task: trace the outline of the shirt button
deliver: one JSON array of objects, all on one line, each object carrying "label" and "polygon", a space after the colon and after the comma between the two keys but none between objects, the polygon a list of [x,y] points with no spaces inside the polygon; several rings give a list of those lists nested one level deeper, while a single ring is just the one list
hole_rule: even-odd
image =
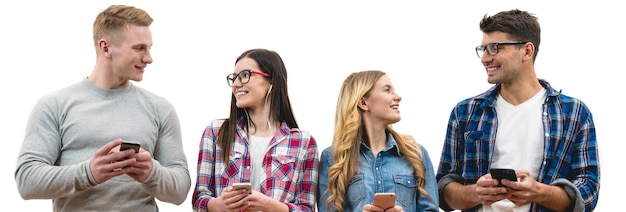
[{"label": "shirt button", "polygon": [[382,183],[380,182],[382,181],[378,181],[378,184]]},{"label": "shirt button", "polygon": [[377,167],[374,169],[379,170],[379,168]]}]

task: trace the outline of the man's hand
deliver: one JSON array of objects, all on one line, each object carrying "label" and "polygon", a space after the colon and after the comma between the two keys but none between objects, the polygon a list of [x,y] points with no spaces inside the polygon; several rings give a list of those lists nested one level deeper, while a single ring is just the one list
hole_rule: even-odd
[{"label": "man's hand", "polygon": [[90,169],[92,174],[94,178],[98,184],[103,183],[113,177],[125,174],[129,171],[128,167],[136,162],[136,158],[128,157],[134,154],[134,150],[128,150],[120,152],[119,149],[115,149],[122,143],[122,139],[115,139],[98,149],[90,162]]},{"label": "man's hand", "polygon": [[150,173],[153,167],[153,163],[151,153],[142,148],[141,147],[139,153],[131,155],[129,158],[133,158],[137,161],[131,165],[128,170],[127,174],[134,179],[139,182],[143,182],[146,180]]},{"label": "man's hand", "polygon": [[[500,200],[510,198],[511,194],[506,192],[509,190],[505,187],[498,187],[498,180],[492,178],[490,174],[486,174],[478,179],[475,185],[476,185],[475,192],[481,204],[486,205],[490,205]],[[503,182],[508,180],[502,180]]]},{"label": "man's hand", "polygon": [[532,177],[531,177],[529,172],[525,170],[520,170],[515,172],[518,177],[519,182],[508,181],[503,180],[502,184],[507,187],[507,193],[511,195],[508,199],[516,205],[519,206],[527,204],[533,202],[538,195],[537,191],[539,187],[538,182]]}]

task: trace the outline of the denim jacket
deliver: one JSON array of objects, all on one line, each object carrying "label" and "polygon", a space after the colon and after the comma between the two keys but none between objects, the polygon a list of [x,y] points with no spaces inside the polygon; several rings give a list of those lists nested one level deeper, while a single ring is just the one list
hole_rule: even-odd
[{"label": "denim jacket", "polygon": [[[427,151],[422,146],[421,148],[426,177],[426,185],[425,189],[430,196],[430,198],[420,195],[418,191],[417,179],[413,175],[413,169],[409,162],[401,154],[394,138],[389,133],[387,145],[375,158],[369,147],[361,142],[361,151],[358,158],[360,167],[359,171],[355,173],[348,187],[343,210],[346,211],[362,211],[363,206],[372,202],[375,193],[391,192],[396,194],[396,205],[402,206],[405,211],[430,211],[439,212],[438,201],[437,183],[435,178],[433,166]],[[328,172],[333,163],[333,147],[328,147],[322,153],[320,160],[318,199],[317,207],[320,212],[331,211],[336,211],[332,208],[327,211],[326,204],[329,194],[324,193],[328,187]]]}]

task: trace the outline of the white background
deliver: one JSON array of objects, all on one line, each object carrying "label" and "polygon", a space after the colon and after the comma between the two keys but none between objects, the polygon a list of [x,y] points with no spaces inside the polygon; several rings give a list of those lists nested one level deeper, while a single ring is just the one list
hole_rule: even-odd
[{"label": "white background", "polygon": [[411,134],[425,145],[437,167],[449,114],[454,104],[465,98],[482,92],[492,85],[486,83],[486,75],[474,50],[483,37],[478,25],[483,15],[516,8],[529,11],[537,15],[542,28],[542,40],[536,66],[537,77],[547,79],[555,89],[562,89],[563,93],[582,99],[593,112],[600,147],[602,171],[600,199],[596,211],[604,211],[621,206],[623,186],[620,180],[620,151],[625,149],[622,122],[626,119],[622,107],[618,108],[625,90],[619,83],[624,71],[624,21],[626,17],[616,1],[599,0],[592,3],[542,3],[535,1],[343,1],[221,1],[200,4],[192,1],[48,1],[1,1],[0,6],[0,91],[2,96],[0,129],[4,138],[4,153],[1,157],[6,164],[0,182],[3,192],[2,207],[28,211],[51,210],[51,200],[23,200],[18,194],[13,174],[28,115],[35,102],[41,95],[77,82],[91,73],[96,58],[92,44],[92,24],[97,14],[111,4],[127,4],[145,9],[155,20],[152,27],[154,45],[152,49],[154,63],[148,67],[143,80],[138,85],[167,98],[177,107],[183,131],[183,143],[192,180],[192,187],[186,201],[180,205],[159,202],[161,211],[191,211],[191,195],[195,181],[198,146],[203,129],[211,120],[228,116],[230,90],[224,77],[233,71],[234,61],[238,55],[249,48],[266,48],[277,51],[284,59],[289,75],[289,94],[300,129],[310,131],[317,140],[320,152],[331,144],[335,104],[341,82],[350,72],[375,69],[387,72],[403,99],[400,109],[404,119],[394,126],[401,132]]}]

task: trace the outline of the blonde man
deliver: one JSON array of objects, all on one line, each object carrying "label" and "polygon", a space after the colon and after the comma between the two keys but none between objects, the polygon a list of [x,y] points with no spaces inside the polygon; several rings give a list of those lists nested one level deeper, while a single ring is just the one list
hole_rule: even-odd
[{"label": "blonde man", "polygon": [[[152,44],[151,32],[149,27],[153,20],[145,11],[131,6],[113,5],[99,14],[94,23],[93,39],[97,57],[95,66],[91,74],[74,85],[44,95],[35,105],[28,120],[25,137],[18,158],[15,176],[19,192],[24,199],[52,199],[54,211],[159,211],[155,199],[179,205],[184,201],[191,185],[186,158],[182,148],[180,124],[174,106],[165,99],[134,85],[131,81],[141,81],[147,65],[152,63],[150,48]],[[141,146],[137,153],[133,150],[120,151],[118,147],[125,140],[139,141]]]}]

